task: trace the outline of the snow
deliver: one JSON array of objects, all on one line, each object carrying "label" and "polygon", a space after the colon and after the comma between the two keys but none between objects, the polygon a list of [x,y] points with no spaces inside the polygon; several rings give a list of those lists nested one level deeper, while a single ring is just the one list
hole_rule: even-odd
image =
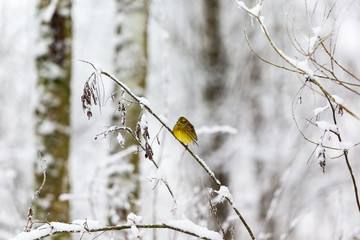
[{"label": "snow", "polygon": [[107,131],[109,132],[113,132],[117,130],[116,129],[118,128],[118,126],[114,126],[116,125],[109,127]]},{"label": "snow", "polygon": [[309,60],[307,59],[301,61],[290,57],[285,54],[282,50],[278,49],[279,53],[292,65],[296,68],[306,73],[310,78],[314,78],[314,73],[310,66],[309,65]]},{"label": "snow", "polygon": [[143,113],[141,117],[140,124],[141,129],[143,129],[143,130],[148,128],[148,123],[147,118],[145,113]]},{"label": "snow", "polygon": [[64,201],[81,200],[87,200],[89,199],[89,195],[87,194],[83,194],[73,193],[75,194],[69,193],[64,193],[60,195],[59,198],[60,201]]},{"label": "snow", "polygon": [[270,233],[265,233],[261,232],[258,236],[258,238],[259,240],[263,240],[270,239],[273,235]]},{"label": "snow", "polygon": [[65,71],[58,65],[54,63],[45,62],[44,64],[43,62],[42,68],[39,73],[39,75],[45,78],[55,80],[60,77],[61,78],[65,77]]},{"label": "snow", "polygon": [[58,4],[58,1],[60,0],[52,0],[48,6],[42,13],[42,21],[46,22],[50,22],[50,21],[53,16],[55,11]]},{"label": "snow", "polygon": [[166,173],[163,169],[159,168],[157,168],[154,176],[150,177],[153,179],[156,179],[161,180],[165,182],[167,181],[167,177]]},{"label": "snow", "polygon": [[207,126],[203,126],[197,129],[196,131],[198,135],[205,134],[213,134],[220,133],[231,134],[233,135],[237,133],[238,132],[237,129],[227,125],[216,125],[214,126],[210,126],[212,127]]},{"label": "snow", "polygon": [[141,235],[137,227],[136,226],[136,225],[141,223],[142,219],[142,217],[140,216],[135,215],[134,213],[130,213],[127,217],[127,224],[130,225],[131,225],[131,229],[132,233],[135,237],[140,238]]},{"label": "snow", "polygon": [[312,28],[314,34],[309,40],[309,52],[310,54],[313,53],[314,50],[318,41],[319,35],[321,31],[321,27],[316,27]]},{"label": "snow", "polygon": [[337,125],[330,123],[329,123],[325,121],[317,121],[316,124],[320,129],[330,131],[328,130],[333,131],[336,133],[338,133],[338,129]]},{"label": "snow", "polygon": [[139,97],[138,99],[140,103],[141,104],[149,107],[150,106],[150,102],[145,98],[143,97]]},{"label": "snow", "polygon": [[40,228],[33,230],[30,232],[23,232],[19,234],[14,238],[10,239],[11,240],[32,240],[41,238],[41,237],[49,235],[51,232],[51,228],[52,227],[48,226],[45,228]]},{"label": "snow", "polygon": [[137,225],[131,225],[131,231],[132,233],[136,238],[140,238],[141,235],[140,232],[136,226]]},{"label": "snow", "polygon": [[165,116],[161,114],[160,113],[159,117],[162,122],[166,124],[170,123],[169,122],[168,118]]},{"label": "snow", "polygon": [[259,16],[262,6],[261,2],[259,1],[257,5],[248,11],[250,12],[250,13],[256,16]]},{"label": "snow", "polygon": [[330,106],[328,103],[327,105],[323,107],[319,107],[314,109],[314,115],[317,115],[322,112],[328,109]]},{"label": "snow", "polygon": [[220,186],[219,190],[211,190],[214,192],[218,194],[218,196],[217,196],[212,200],[215,205],[219,203],[221,203],[225,201],[225,198],[229,199],[231,203],[235,203],[233,202],[233,198],[228,188],[228,187],[221,185],[223,186]]},{"label": "snow", "polygon": [[72,223],[76,225],[84,226],[85,227],[88,229],[96,229],[103,228],[107,225],[102,224],[98,221],[97,220],[81,219],[76,219],[78,220],[73,220]]},{"label": "snow", "polygon": [[[203,34],[204,21],[199,18],[204,9],[203,2],[185,1],[154,1],[150,4],[148,38],[149,59],[144,63],[148,68],[146,99],[137,98],[144,104],[150,103],[155,112],[161,112],[160,119],[166,123],[180,115],[189,115],[199,126],[208,125],[197,129],[198,134],[203,134],[204,143],[197,150],[200,156],[206,156],[206,169],[225,173],[231,187],[234,201],[242,204],[241,213],[255,230],[264,229],[264,216],[259,213],[261,196],[271,193],[278,181],[269,181],[280,177],[286,167],[292,169],[289,179],[284,184],[284,192],[278,199],[279,208],[269,206],[278,227],[271,229],[275,237],[293,227],[293,219],[299,219],[299,224],[291,232],[291,239],[331,239],[334,223],[337,214],[345,214],[343,232],[346,237],[360,225],[354,210],[353,192],[347,183],[349,176],[341,161],[329,161],[329,170],[325,176],[314,170],[314,165],[304,163],[303,159],[308,159],[315,147],[303,140],[294,127],[288,109],[295,90],[301,85],[294,75],[288,75],[279,69],[273,70],[253,56],[250,51],[244,51],[242,28],[247,27],[247,16],[230,1],[221,2],[219,17],[221,29],[223,56],[228,62],[223,78],[225,89],[221,100],[212,106],[203,101],[202,92],[208,81],[198,53],[202,53],[207,42]],[[0,80],[2,85],[0,97],[2,112],[0,119],[0,179],[4,180],[1,185],[0,201],[7,207],[0,209],[0,236],[11,236],[24,225],[28,204],[33,192],[31,168],[35,159],[33,137],[33,101],[35,82],[33,37],[28,34],[38,32],[33,19],[36,5],[34,0],[2,0],[0,4],[2,42],[0,46]],[[101,63],[95,65],[98,73],[102,69],[112,74],[115,68],[113,63],[115,35],[115,1],[90,0],[77,2],[73,5],[74,41],[74,50],[72,93],[72,130],[71,157],[69,163],[71,193],[61,195],[61,200],[69,200],[71,204],[71,214],[75,219],[92,216],[92,209],[95,213],[94,218],[104,223],[107,219],[108,202],[103,197],[109,193],[106,188],[106,176],[112,172],[125,173],[132,171],[131,165],[122,163],[123,158],[136,152],[136,147],[122,150],[112,156],[108,156],[110,146],[118,141],[94,141],[93,137],[107,126],[114,111],[108,103],[102,115],[93,117],[90,121],[83,117],[79,104],[83,84],[91,72],[88,64],[78,64],[77,58]],[[152,175],[159,179],[166,179],[179,200],[196,198],[199,202],[192,201],[193,205],[186,205],[183,210],[197,225],[209,227],[207,205],[198,207],[205,198],[201,193],[194,194],[192,190],[198,185],[203,169],[183,163],[182,151],[168,144],[169,133],[163,131],[164,135],[160,146],[153,144],[154,156],[162,168]],[[174,217],[174,204],[166,189],[148,187],[145,183],[141,188],[139,203],[144,221],[152,223],[152,213],[165,222]],[[355,10],[351,21],[342,24],[346,32],[338,37],[346,42],[337,44],[336,54],[344,65],[357,73],[359,47],[358,14]],[[287,2],[274,1],[270,4],[264,4],[261,14],[266,13],[269,30],[275,39],[279,39],[284,50],[299,67],[309,67],[303,58],[296,59],[289,50],[291,42],[283,39],[286,35],[280,6],[287,9]],[[346,142],[339,144],[341,149],[348,149],[354,159],[358,158],[358,147],[353,147],[358,140],[358,123],[349,122],[345,115],[338,121]],[[315,92],[310,96],[305,94],[310,89],[304,89],[304,96],[311,107],[297,111],[295,115],[310,119],[315,115],[323,113],[324,120],[331,123],[331,114]],[[257,52],[266,59],[274,59],[274,52],[268,50],[268,45],[260,42],[264,37],[257,27],[249,30],[250,41]],[[329,91],[344,98],[333,100],[338,103],[345,101],[356,108],[358,103],[355,97],[338,90],[335,84],[330,85]],[[215,143],[213,133],[226,134],[227,141],[216,150],[209,148]],[[236,239],[247,239],[246,233],[238,221],[231,221],[230,226],[235,226]],[[157,121],[149,117],[148,127],[151,137],[159,130]],[[316,45],[316,35],[320,35],[323,30],[314,28],[308,39],[310,45]],[[341,207],[335,205],[331,193],[338,189],[342,192],[339,198],[343,203]],[[174,232],[170,230],[157,230],[159,240],[168,239]],[[50,65],[43,73],[53,77],[63,73]],[[244,5],[244,1],[236,1],[250,12],[257,15],[261,10]],[[49,133],[57,127],[45,122],[42,131]],[[320,132],[303,129],[312,141]],[[109,93],[113,90],[113,83],[102,76]],[[140,179],[144,180],[148,172],[142,162]],[[303,12],[294,3],[293,7],[296,19]],[[153,231],[145,229],[143,239],[150,239]],[[300,18],[299,29],[306,27],[306,18]],[[321,130],[333,128],[327,124],[318,123]],[[313,25],[317,26],[320,15],[315,13]],[[258,81],[254,84],[252,71],[257,71]],[[75,226],[67,226],[83,229],[84,219]],[[40,97],[55,104],[60,103],[46,96]],[[48,43],[41,43],[41,51],[47,50]],[[356,7],[348,9],[350,14],[358,7],[358,2],[353,2]],[[329,214],[328,209],[334,209],[335,216]],[[44,229],[36,230],[32,234],[47,230],[45,225]],[[92,194],[87,193],[90,186],[94,189]],[[306,216],[305,220],[296,217],[301,214]],[[53,161],[50,156],[43,156],[46,160]],[[177,239],[187,238],[177,233]],[[92,179],[100,184],[90,185]],[[354,173],[358,172],[358,166],[354,165]],[[67,227],[56,223],[56,228]],[[264,16],[259,16],[260,21],[264,22]],[[7,6],[16,4],[13,10]],[[88,204],[91,197],[94,205]],[[318,10],[323,7],[319,1]],[[323,81],[325,88],[329,82]]]},{"label": "snow", "polygon": [[176,228],[184,230],[192,233],[196,233],[198,235],[202,238],[206,238],[214,240],[221,240],[223,239],[221,235],[218,233],[210,230],[205,227],[204,227],[197,225],[191,221],[186,219],[182,220],[173,220],[165,224],[167,225]]},{"label": "snow", "polygon": [[241,8],[248,12],[250,12],[250,10],[243,1],[237,0],[236,1],[237,5]]},{"label": "snow", "polygon": [[219,180],[217,179],[216,179],[215,175],[208,165],[206,164],[204,160],[199,157],[199,156],[195,154],[195,155],[198,159],[200,163],[201,162],[205,169],[207,170],[208,174],[210,174],[211,177],[215,179],[216,183],[219,185],[221,184]]},{"label": "snow", "polygon": [[38,130],[40,134],[47,135],[52,134],[54,133],[56,129],[56,125],[55,123],[48,120],[46,120],[42,122],[39,126]]},{"label": "snow", "polygon": [[118,132],[117,139],[118,142],[121,147],[124,148],[125,144],[125,140],[120,132]]},{"label": "snow", "polygon": [[100,77],[102,72],[102,67],[100,63],[94,62],[93,65],[95,69],[95,73],[98,79],[102,77]]},{"label": "snow", "polygon": [[343,105],[344,101],[343,98],[339,97],[339,96],[334,94],[333,96],[332,94],[332,96],[337,104]]},{"label": "snow", "polygon": [[136,224],[140,224],[142,220],[142,216],[137,216],[136,214],[132,213],[130,213],[127,217],[127,224],[131,225]]},{"label": "snow", "polygon": [[218,191],[216,191],[217,193],[225,198],[231,199],[230,200],[232,203],[233,201],[233,199],[231,194],[228,188],[228,187],[222,185]]},{"label": "snow", "polygon": [[97,221],[89,220],[74,220],[71,224],[59,222],[51,222],[47,224],[45,224],[41,226],[36,229],[34,229],[29,232],[23,232],[19,234],[12,239],[10,240],[32,240],[40,238],[59,232],[78,232],[97,229],[105,227],[106,226],[101,224]]}]

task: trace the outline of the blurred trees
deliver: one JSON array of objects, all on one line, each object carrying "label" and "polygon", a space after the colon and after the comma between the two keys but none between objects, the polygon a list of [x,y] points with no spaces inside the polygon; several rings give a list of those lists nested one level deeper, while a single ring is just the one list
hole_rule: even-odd
[{"label": "blurred trees", "polygon": [[[68,162],[70,143],[70,84],[72,68],[72,39],[71,0],[61,0],[57,1],[41,0],[38,2],[39,34],[39,39],[37,45],[39,51],[36,60],[36,66],[38,77],[37,90],[38,100],[35,113],[36,117],[36,124],[37,146],[47,162],[46,179],[46,183],[39,196],[35,209],[35,214],[36,218],[42,221],[51,221],[53,220],[67,222],[70,220],[70,209],[68,201],[59,201],[60,194],[69,192],[69,187]],[[35,172],[36,189],[40,186],[43,180],[43,176],[40,166],[39,161],[35,161],[37,164]]]},{"label": "blurred trees", "polygon": [[[199,131],[199,147],[193,150],[198,153],[233,194],[234,200],[258,238],[277,239],[284,236],[299,239],[309,237],[320,238],[338,233],[339,238],[352,231],[358,221],[353,214],[352,197],[349,205],[348,175],[335,156],[331,159],[326,175],[312,165],[313,146],[302,148],[300,142],[304,142],[291,120],[290,105],[292,98],[304,79],[286,75],[281,71],[263,63],[253,55],[246,44],[242,29],[246,27],[250,43],[259,55],[272,60],[272,55],[266,50],[269,46],[257,24],[250,27],[250,17],[236,7],[232,1],[211,0],[203,1],[151,1],[153,11],[147,16],[148,1],[125,1],[117,1],[117,30],[115,66],[115,75],[140,97],[144,94],[146,84],[154,86],[147,96],[158,113],[169,117],[169,125],[181,115],[186,115]],[[129,159],[120,158],[105,167],[111,174],[107,184],[108,190],[96,192],[98,198],[108,198],[109,209],[94,205],[97,211],[107,215],[110,223],[115,224],[125,220],[129,211],[138,212],[140,202],[147,223],[151,221],[188,218],[199,224],[218,231],[219,225],[210,223],[215,216],[209,213],[209,203],[199,180],[202,170],[192,159],[182,159],[189,156],[173,139],[165,143],[161,140],[160,153],[155,152],[156,161],[163,156],[162,167],[174,189],[179,205],[175,206],[168,194],[150,202],[147,196],[140,198],[140,180],[139,171],[141,164],[137,155],[129,154]],[[65,42],[60,41],[67,34],[57,30],[61,18],[67,11],[56,13],[58,7],[50,4],[46,9],[41,10],[43,22],[41,31],[46,43],[37,60],[37,67],[39,74],[39,104],[37,110],[37,132],[41,150],[49,162],[47,185],[37,207],[37,212],[50,213],[49,217],[36,215],[37,219],[68,221],[56,216],[58,212],[67,213],[69,206],[58,202],[58,192],[67,192],[69,187],[66,181],[66,154],[60,155],[68,148],[66,100],[70,93],[69,88],[61,88],[64,78],[52,75],[59,70],[61,76],[69,75],[63,69],[64,65],[70,65],[66,58],[60,60],[71,41]],[[296,59],[297,55],[287,49],[291,43],[283,38],[286,34],[284,27],[285,20],[281,8],[284,1],[264,5],[263,11],[267,25],[277,46]],[[140,107],[132,102],[121,89],[115,88],[113,97],[116,110],[111,125],[125,125],[134,129],[141,111]],[[309,124],[314,118],[313,107],[324,107],[326,102],[315,100],[314,86],[307,81],[310,91],[294,98],[294,103],[306,98],[299,114],[308,113],[302,120],[305,126],[312,131],[309,135],[318,133],[318,126]],[[227,211],[225,204],[218,204],[217,215],[226,231],[236,226],[235,239],[245,236],[237,217]],[[239,130],[236,134],[214,129],[216,125],[224,125]],[[111,152],[114,157],[121,149],[115,137],[111,142]],[[133,140],[124,133],[125,147],[135,149]],[[91,156],[96,151],[84,143],[87,153],[97,161],[99,155]],[[102,36],[91,30],[86,30],[89,35],[108,39],[110,35]],[[158,194],[151,188],[162,189],[161,183],[151,187],[144,185],[149,191]],[[39,185],[43,179],[40,170],[35,178]],[[348,124],[344,130],[356,132],[353,124]],[[153,22],[152,30],[146,33],[148,20]],[[147,64],[147,50],[152,53],[151,64]],[[97,44],[96,49],[104,55],[102,45]],[[155,132],[160,130],[150,124],[149,130]],[[155,218],[151,219],[150,208],[154,208]],[[300,20],[299,27],[303,27],[309,23]],[[159,239],[169,239],[169,235],[159,235]],[[76,210],[89,216],[87,209]],[[146,76],[151,76],[152,80],[145,83]],[[211,184],[205,180],[203,185],[207,188]],[[338,94],[337,88],[330,88],[334,93]],[[210,128],[213,132],[204,130],[202,126]],[[359,165],[355,165],[353,170],[358,172]],[[81,9],[82,17],[91,11],[85,12]],[[300,12],[296,6],[294,16]],[[148,35],[153,41],[148,43]],[[357,152],[351,151],[355,158]],[[58,188],[53,183],[60,183]],[[335,230],[328,228],[335,225]],[[56,109],[61,115],[55,114]]]}]

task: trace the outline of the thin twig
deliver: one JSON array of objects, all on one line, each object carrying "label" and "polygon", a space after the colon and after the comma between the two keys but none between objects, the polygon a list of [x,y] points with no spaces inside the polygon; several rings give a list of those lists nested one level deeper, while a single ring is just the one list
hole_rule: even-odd
[{"label": "thin twig", "polygon": [[42,158],[42,154],[41,154],[40,150],[37,151],[38,155],[38,156],[41,162],[41,165],[40,165],[43,175],[43,179],[41,184],[39,188],[34,194],[31,201],[29,208],[28,207],[27,223],[24,230],[25,232],[29,232],[31,229],[33,224],[32,217],[34,213],[33,210],[33,205],[38,198],[38,197],[44,186],[46,182],[46,171],[47,167],[46,164],[46,160]]},{"label": "thin twig", "polygon": [[216,221],[223,235],[223,239],[226,240],[227,240],[226,234],[221,224],[217,215],[217,207],[212,204],[210,195],[208,191],[205,187],[203,183],[200,178],[200,181],[203,188],[204,193],[208,200],[208,202],[210,206],[210,213],[213,213],[215,216]]},{"label": "thin twig", "polygon": [[[355,196],[358,209],[359,213],[360,211],[360,203],[359,199],[357,186],[356,182],[348,157],[348,150],[344,148],[343,152],[347,167],[351,176],[352,181],[354,189]],[[337,125],[336,115],[334,106],[332,105],[331,101],[327,95],[326,96],[328,101],[331,107],[333,119],[334,124]],[[340,133],[335,133],[335,134],[338,138],[339,142],[343,142],[342,141]]]},{"label": "thin twig", "polygon": [[338,66],[345,72],[351,76],[358,81],[360,81],[360,78],[359,78],[352,73],[341,65],[333,56],[327,49],[323,43],[321,43],[322,46],[326,53],[328,54],[332,61],[334,61],[337,66]]}]

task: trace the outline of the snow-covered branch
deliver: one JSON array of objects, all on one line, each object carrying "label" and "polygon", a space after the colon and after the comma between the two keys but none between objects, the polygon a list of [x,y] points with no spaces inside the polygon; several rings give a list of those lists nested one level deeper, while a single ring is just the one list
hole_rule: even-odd
[{"label": "snow-covered branch", "polygon": [[[309,45],[311,45],[309,48],[309,52],[304,60],[295,59],[287,55],[279,48],[277,46],[272,38],[268,29],[265,23],[265,17],[261,15],[260,11],[262,4],[262,0],[252,9],[248,8],[244,2],[238,0],[234,0],[238,7],[256,19],[260,26],[268,42],[276,53],[280,57],[294,69],[288,69],[269,62],[268,63],[287,70],[298,73],[307,77],[308,81],[314,83],[321,91],[324,95],[328,97],[334,102],[336,102],[335,98],[329,93],[323,85],[319,83],[318,77],[310,66],[310,63],[315,60],[312,57],[314,54],[316,44],[320,44],[326,49],[324,45],[323,40],[319,36],[320,31],[319,27],[315,28],[314,32],[315,36],[308,39]],[[338,103],[341,108],[355,118],[360,120],[360,118],[341,103]],[[343,68],[341,64],[338,64],[343,70],[353,77],[358,80],[358,78],[344,68]],[[324,50],[328,53],[333,62],[333,57],[328,50]],[[341,82],[343,87],[344,85],[343,81],[336,80],[337,82]],[[332,72],[331,69],[327,71]]]},{"label": "snow-covered branch", "polygon": [[[166,123],[165,119],[154,112],[150,106],[150,104],[146,98],[140,97],[133,93],[129,87],[115,77],[108,73],[104,71],[100,68],[89,62],[83,61],[89,64],[93,67],[95,71],[90,76],[88,80],[85,84],[84,91],[84,95],[82,96],[83,106],[84,110],[87,111],[87,115],[89,116],[89,110],[91,115],[91,110],[92,101],[95,103],[100,101],[97,98],[96,93],[100,89],[93,89],[88,86],[97,86],[92,81],[96,81],[98,75],[103,75],[114,81],[117,84],[131,97],[133,101],[137,103],[145,110],[149,113],[174,137],[194,159],[206,172],[210,177],[216,184],[217,186],[221,187],[221,183],[215,175],[214,173],[201,158],[192,151],[183,143],[177,139],[171,129]],[[247,230],[252,239],[255,239],[254,235],[251,229],[243,217],[240,212],[229,197],[225,197],[226,201],[230,204],[232,208],[238,216]],[[151,148],[149,144],[145,144],[145,150],[146,154],[145,156],[154,162],[155,166],[158,166],[152,159],[153,154]],[[135,139],[139,139],[138,126],[135,135]],[[144,140],[145,138],[147,142],[148,135],[144,135]],[[168,186],[167,186],[171,194],[172,193]],[[129,131],[129,129],[125,129],[123,130]],[[96,91],[94,94],[92,90]]]},{"label": "snow-covered branch", "polygon": [[124,225],[110,226],[105,226],[96,221],[86,220],[76,220],[71,223],[51,222],[45,224],[35,229],[28,232],[23,232],[19,234],[10,240],[30,240],[41,239],[45,237],[52,236],[61,233],[74,233],[89,234],[97,232],[120,231],[127,230],[131,229],[132,231],[136,226],[136,229],[168,229],[201,239],[210,240],[223,240],[222,236],[218,233],[201,226],[197,225],[189,220],[186,219],[182,220],[173,220],[168,222],[156,224],[151,224],[129,223]]},{"label": "snow-covered branch", "polygon": [[[331,147],[325,147],[323,144],[323,137],[328,130],[337,136],[339,143],[343,143],[337,122],[336,108],[341,116],[344,111],[359,121],[360,119],[356,114],[345,106],[343,99],[331,94],[325,85],[320,79],[326,79],[337,84],[336,85],[360,96],[360,93],[353,88],[359,87],[360,78],[356,76],[347,69],[335,59],[334,55],[335,49],[335,45],[330,42],[330,48],[333,46],[329,51],[325,45],[325,41],[332,38],[333,32],[331,32],[326,35],[323,26],[312,27],[312,36],[307,38],[302,35],[300,36],[305,39],[307,49],[302,47],[294,34],[294,40],[289,35],[290,41],[297,52],[304,56],[303,60],[290,57],[277,46],[270,34],[265,22],[265,18],[261,13],[262,1],[259,1],[254,8],[248,8],[243,1],[237,0],[233,0],[236,5],[250,16],[256,19],[260,26],[264,34],[267,41],[276,54],[290,66],[290,68],[280,66],[264,59],[257,54],[251,46],[247,35],[246,38],[247,42],[252,52],[263,61],[273,66],[305,76],[304,86],[298,92],[302,91],[307,84],[314,84],[319,90],[319,94],[325,98],[328,103],[326,107],[320,108],[316,108],[314,112],[317,119],[321,112],[331,109],[332,123],[325,121],[317,121],[314,125],[318,127],[324,133],[319,141],[313,141],[306,137],[302,130],[299,128],[293,112],[293,118],[296,125],[304,138],[308,141],[316,145],[316,150],[319,163],[324,172],[325,167],[326,157],[325,148],[329,148],[335,150],[341,150],[346,162],[349,173],[351,177],[354,189],[357,207],[360,213],[360,202],[358,194],[357,186],[350,162],[348,156],[348,149],[338,149]],[[335,74],[334,65],[338,66],[342,71],[354,79],[355,83],[342,81]],[[322,64],[314,55],[322,48],[318,47],[321,46],[328,58],[329,63]],[[331,12],[329,9],[325,23]],[[308,8],[306,2],[304,7]],[[291,26],[295,27],[293,21]]]}]

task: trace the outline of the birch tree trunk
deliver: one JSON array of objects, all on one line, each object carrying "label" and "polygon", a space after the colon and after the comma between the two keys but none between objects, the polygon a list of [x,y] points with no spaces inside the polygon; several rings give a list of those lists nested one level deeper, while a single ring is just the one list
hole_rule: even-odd
[{"label": "birch tree trunk", "polygon": [[[143,96],[145,91],[147,70],[147,34],[148,8],[148,2],[141,0],[136,1],[116,0],[117,10],[117,19],[116,34],[117,40],[115,52],[115,72],[117,77],[134,91],[139,96]],[[117,165],[125,166],[126,171],[118,172],[113,173],[109,178],[108,187],[112,193],[109,198],[109,224],[117,224],[121,221],[126,221],[127,215],[131,212],[137,212],[138,208],[136,201],[138,200],[140,191],[139,172],[140,159],[138,154],[130,154],[124,159],[119,159]],[[126,112],[120,111],[114,114],[112,118],[112,125],[120,125],[124,124],[134,130],[142,109],[136,104],[132,105],[122,99],[121,89],[114,85],[115,98],[115,102],[121,109],[121,104],[129,105]],[[124,134],[123,137],[125,141],[125,149],[136,146],[137,145],[133,138]],[[124,149],[113,140],[111,154],[114,154]]]},{"label": "birch tree trunk", "polygon": [[[35,218],[41,221],[56,221],[69,222],[70,207],[68,202],[59,200],[60,194],[69,192],[68,165],[70,134],[70,81],[71,77],[72,37],[71,0],[61,0],[55,1],[43,0],[39,0],[38,4],[39,32],[39,38],[38,43],[39,52],[36,59],[36,67],[38,75],[37,87],[38,97],[35,113],[36,119],[36,126],[37,146],[47,162],[46,179],[46,183],[39,196],[35,210]],[[38,163],[35,169],[35,179],[36,189],[40,186],[43,180],[43,175]],[[54,236],[55,239],[64,239],[69,238],[69,235],[64,234]]]}]

